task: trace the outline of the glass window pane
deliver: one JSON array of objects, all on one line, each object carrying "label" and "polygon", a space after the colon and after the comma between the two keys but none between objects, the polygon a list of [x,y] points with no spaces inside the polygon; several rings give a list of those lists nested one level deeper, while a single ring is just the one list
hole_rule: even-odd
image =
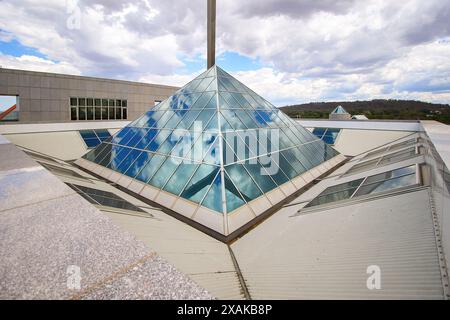
[{"label": "glass window pane", "polygon": [[77,109],[76,107],[72,107],[71,110],[71,120],[77,120]]},{"label": "glass window pane", "polygon": [[95,114],[94,116],[95,120],[101,120],[101,108],[97,107],[95,107],[94,110]]},{"label": "glass window pane", "polygon": [[79,120],[86,120],[86,107],[79,107],[78,113],[79,115]]},{"label": "glass window pane", "polygon": [[94,116],[93,107],[87,107],[87,120],[93,120],[94,118]]},{"label": "glass window pane", "polygon": [[96,107],[100,107],[101,105],[101,99],[96,98],[95,100],[94,98],[94,104]]},{"label": "glass window pane", "polygon": [[355,195],[356,196],[386,191],[403,187],[415,185],[417,184],[415,174],[411,174],[409,175],[403,176],[383,181],[376,182],[371,184],[364,184],[358,191]]},{"label": "glass window pane", "polygon": [[225,179],[225,192],[227,211],[228,213],[231,212],[241,206],[245,204],[245,202],[239,192],[233,184],[226,172],[224,173]]},{"label": "glass window pane", "polygon": [[110,108],[111,106],[115,106],[115,100],[111,99],[109,99],[109,104]]},{"label": "glass window pane", "polygon": [[93,106],[93,98],[87,98],[86,101],[87,102],[87,106]]},{"label": "glass window pane", "polygon": [[132,149],[119,146],[113,146],[111,153],[111,162],[106,166],[109,168],[113,170],[117,170],[119,166],[125,159],[132,150]]},{"label": "glass window pane", "polygon": [[125,173],[126,175],[131,177],[134,178],[142,169],[145,165],[150,159],[151,158],[151,154],[147,152],[141,152],[134,162],[128,169]]},{"label": "glass window pane", "polygon": [[405,175],[414,174],[416,169],[415,165],[412,165],[412,166],[400,168],[395,170],[386,172],[368,177],[365,181],[364,184],[369,184],[380,181],[389,179],[394,178]]},{"label": "glass window pane", "polygon": [[70,105],[73,106],[77,106],[78,104],[78,99],[73,97],[71,97],[70,100]]},{"label": "glass window pane", "polygon": [[183,188],[191,177],[194,172],[198,167],[198,165],[187,162],[186,163],[182,162],[178,167],[173,175],[164,187],[164,190],[176,195],[180,194]]},{"label": "glass window pane", "polygon": [[264,169],[262,167],[259,163],[255,164],[250,164],[246,162],[246,163],[243,164],[244,166],[263,192],[267,192],[277,187],[277,186],[270,176],[268,172]]},{"label": "glass window pane", "polygon": [[253,181],[245,169],[241,164],[232,164],[232,165],[225,167],[226,172],[240,192],[246,201],[248,202],[258,197],[262,194],[258,187]]},{"label": "glass window pane", "polygon": [[[146,129],[148,130],[144,137],[136,144],[135,148],[145,149],[148,144],[154,139],[157,134],[159,130],[157,129]],[[153,151],[155,151],[154,149]]]},{"label": "glass window pane", "polygon": [[108,111],[109,118],[110,120],[114,120],[115,118],[115,108],[113,107],[109,107],[109,113]]},{"label": "glass window pane", "polygon": [[213,181],[215,177],[220,170],[218,167],[202,164],[198,168],[193,176],[182,192],[180,196],[196,203],[200,203]]},{"label": "glass window pane", "polygon": [[82,138],[84,139],[88,139],[97,138],[97,136],[93,130],[80,130],[79,132]]},{"label": "glass window pane", "polygon": [[108,120],[108,107],[102,107],[101,110],[101,116],[102,120]]},{"label": "glass window pane", "polygon": [[116,119],[121,119],[122,114],[121,109],[120,107],[116,107]]},{"label": "glass window pane", "polygon": [[152,179],[148,183],[160,189],[165,185],[166,181],[170,178],[172,174],[180,163],[182,161],[180,160],[175,158],[169,157],[168,156],[166,160],[154,175]]},{"label": "glass window pane", "polygon": [[102,99],[102,106],[108,106],[108,100],[106,99]]},{"label": "glass window pane", "polygon": [[154,174],[161,164],[166,158],[167,157],[155,154],[152,157],[143,168],[135,178],[141,181],[146,182],[152,178]]},{"label": "glass window pane", "polygon": [[117,171],[123,174],[125,174],[125,173],[128,169],[141,154],[142,152],[138,150],[134,149],[125,157],[125,158],[119,165],[116,170]]},{"label": "glass window pane", "polygon": [[78,105],[81,106],[86,106],[86,99],[84,98],[79,98],[78,101]]},{"label": "glass window pane", "polygon": [[122,111],[122,119],[126,120],[127,118],[127,109],[123,108]]},{"label": "glass window pane", "polygon": [[206,207],[218,212],[222,213],[223,211],[222,198],[222,181],[220,171],[219,171],[216,176],[205,198],[204,199],[201,204]]}]

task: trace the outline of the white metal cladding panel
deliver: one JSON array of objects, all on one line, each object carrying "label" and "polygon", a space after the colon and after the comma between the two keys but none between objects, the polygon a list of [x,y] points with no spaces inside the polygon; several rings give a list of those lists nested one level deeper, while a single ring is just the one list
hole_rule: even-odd
[{"label": "white metal cladding panel", "polygon": [[158,210],[151,210],[152,218],[105,212],[114,222],[128,231],[144,242],[161,256],[174,265],[177,269],[186,274],[200,285],[206,289],[214,296],[220,299],[240,299],[244,298],[234,266],[227,246],[205,234],[173,218]]},{"label": "white metal cladding panel", "polygon": [[[443,291],[430,210],[428,189],[418,191],[328,210],[292,217],[298,206],[284,208],[232,245],[233,250],[253,299],[383,299],[443,299]],[[368,290],[366,286],[367,276],[366,272],[368,265],[378,265],[381,269],[381,290]]]}]

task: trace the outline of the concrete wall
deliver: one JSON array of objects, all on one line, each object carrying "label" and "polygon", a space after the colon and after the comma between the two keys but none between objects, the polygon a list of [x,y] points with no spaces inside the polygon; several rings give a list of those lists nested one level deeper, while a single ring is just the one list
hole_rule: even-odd
[{"label": "concrete wall", "polygon": [[67,75],[8,69],[0,68],[0,95],[19,95],[19,122],[55,122],[70,121],[70,97],[91,98],[126,99],[128,104],[128,120],[133,120],[153,106],[156,100],[163,100],[175,92],[178,88],[170,86],[140,83],[134,82]]}]

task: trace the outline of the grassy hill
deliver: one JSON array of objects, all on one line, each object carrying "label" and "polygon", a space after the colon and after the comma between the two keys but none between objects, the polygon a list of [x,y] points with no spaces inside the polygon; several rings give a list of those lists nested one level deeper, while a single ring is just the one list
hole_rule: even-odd
[{"label": "grassy hill", "polygon": [[286,106],[281,108],[283,112],[287,113],[290,117],[311,118],[328,118],[329,113],[338,105],[342,106],[351,114],[364,114],[370,119],[390,119],[413,120],[421,119],[424,120],[436,120],[450,125],[450,105],[446,104],[437,104],[411,100],[390,100],[376,99],[378,100],[364,101],[338,102],[316,102],[304,104]]}]

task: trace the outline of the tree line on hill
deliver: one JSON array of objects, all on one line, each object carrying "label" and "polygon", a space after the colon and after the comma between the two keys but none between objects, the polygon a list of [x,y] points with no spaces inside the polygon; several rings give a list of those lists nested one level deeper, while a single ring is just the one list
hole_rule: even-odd
[{"label": "tree line on hill", "polygon": [[328,118],[329,114],[336,106],[340,105],[348,112],[353,115],[362,114],[371,119],[413,120],[436,120],[450,125],[450,105],[446,104],[438,104],[412,100],[397,100],[375,99],[377,100],[365,101],[324,102],[313,102],[304,104],[284,106],[280,109],[292,118]]}]

